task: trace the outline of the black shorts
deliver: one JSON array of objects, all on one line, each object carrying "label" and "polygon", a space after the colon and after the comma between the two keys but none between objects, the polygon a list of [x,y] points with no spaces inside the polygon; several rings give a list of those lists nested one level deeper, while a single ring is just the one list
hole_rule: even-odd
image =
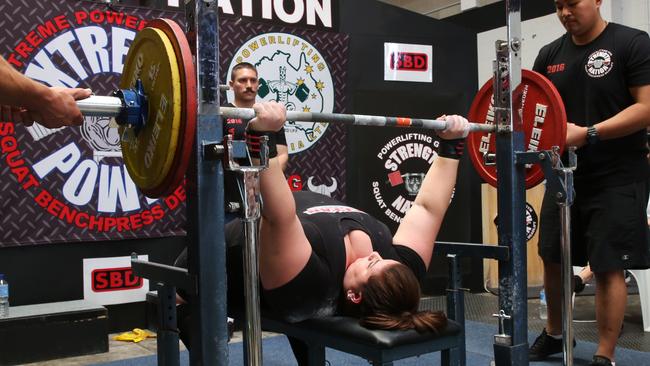
[{"label": "black shorts", "polygon": [[[572,265],[585,266],[588,261],[594,272],[601,272],[626,269],[643,269],[650,268],[650,239],[646,211],[650,186],[649,181],[645,180],[621,186],[608,187],[593,191],[577,190],[571,212]],[[559,208],[552,194],[545,194],[540,215],[540,223],[539,254],[545,262],[560,263],[561,257],[560,235],[561,231]]]}]

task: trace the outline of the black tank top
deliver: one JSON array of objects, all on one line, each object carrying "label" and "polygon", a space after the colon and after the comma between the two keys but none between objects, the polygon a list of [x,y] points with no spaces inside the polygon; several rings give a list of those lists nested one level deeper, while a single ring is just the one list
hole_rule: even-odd
[{"label": "black tank top", "polygon": [[333,315],[337,312],[340,296],[343,292],[342,284],[345,271],[346,256],[344,238],[351,230],[361,230],[369,235],[373,247],[383,258],[397,260],[412,269],[419,280],[426,274],[425,264],[417,253],[408,247],[392,244],[392,234],[386,225],[364,212],[345,205],[338,201],[323,195],[305,191],[293,193],[297,207],[297,213],[308,240],[312,247],[312,254],[302,271],[288,283],[276,289],[263,291],[264,300],[267,306],[278,315],[291,322],[301,321],[310,318]]}]

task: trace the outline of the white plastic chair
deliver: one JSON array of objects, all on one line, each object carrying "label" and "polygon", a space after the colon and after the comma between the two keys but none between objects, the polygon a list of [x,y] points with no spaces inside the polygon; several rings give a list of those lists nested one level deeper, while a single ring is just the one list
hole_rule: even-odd
[{"label": "white plastic chair", "polygon": [[640,299],[641,311],[642,309],[643,328],[645,332],[650,332],[650,269],[646,270],[628,270],[634,277],[636,281],[638,287]]}]

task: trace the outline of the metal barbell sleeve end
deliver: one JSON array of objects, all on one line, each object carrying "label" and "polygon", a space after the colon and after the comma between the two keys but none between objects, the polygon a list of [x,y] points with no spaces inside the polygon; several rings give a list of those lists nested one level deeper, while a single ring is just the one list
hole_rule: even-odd
[{"label": "metal barbell sleeve end", "polygon": [[123,108],[123,104],[121,99],[117,97],[107,96],[91,96],[91,97],[77,101],[77,105],[84,116],[113,117],[119,116]]},{"label": "metal barbell sleeve end", "polygon": [[[411,118],[407,117],[393,117],[366,115],[327,113],[315,113],[309,112],[287,111],[287,115],[286,119],[290,121],[336,123],[361,126],[398,127],[409,127],[438,130],[443,130],[447,127],[445,120]],[[237,118],[247,120],[253,119],[256,115],[254,109],[246,108],[220,107],[220,113],[223,117],[230,118]],[[492,124],[470,123],[469,128],[470,132],[494,132],[496,127]]]},{"label": "metal barbell sleeve end", "polygon": [[[98,96],[92,95],[91,97],[77,101],[77,105],[84,116],[111,117],[116,117],[122,112],[123,104],[121,98],[110,96]],[[220,91],[226,91],[230,90],[230,85],[222,84],[218,86]]]}]

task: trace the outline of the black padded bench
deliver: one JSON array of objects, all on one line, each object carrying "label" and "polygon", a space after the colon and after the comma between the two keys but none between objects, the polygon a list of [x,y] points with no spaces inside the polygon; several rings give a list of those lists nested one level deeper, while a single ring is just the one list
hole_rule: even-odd
[{"label": "black padded bench", "polygon": [[290,323],[267,317],[262,317],[262,329],[269,331],[284,334],[288,337],[301,342],[306,348],[303,353],[303,359],[299,361],[300,366],[325,366],[325,347],[362,357],[375,366],[390,366],[394,361],[433,352],[441,352],[441,366],[464,366],[466,359],[464,323],[464,295],[460,287],[460,274],[456,255],[448,255],[450,276],[447,297],[447,315],[449,319],[448,326],[439,334],[427,333],[421,334],[414,330],[402,331],[378,330],[370,330],[360,326],[357,318],[338,316],[316,319],[311,319],[297,323]]},{"label": "black padded bench", "polygon": [[370,330],[360,326],[357,318],[338,316],[319,319],[311,319],[300,323],[290,324],[285,322],[267,318],[262,318],[262,325],[263,329],[295,338],[303,342],[307,347],[307,362],[299,366],[306,366],[325,365],[325,351],[326,347],[362,357],[375,366],[390,366],[393,361],[433,352],[441,351],[441,365],[460,365],[458,354],[452,354],[453,349],[460,354],[463,341],[464,334],[460,324],[450,320],[446,329],[438,335],[430,334],[420,334],[414,330],[402,331]]},{"label": "black padded bench", "polygon": [[[293,342],[297,340],[306,347],[300,366],[325,366],[325,348],[327,347],[364,358],[376,366],[391,366],[394,361],[433,352],[441,352],[441,366],[466,366],[466,356],[464,308],[464,293],[461,287],[461,275],[458,262],[459,257],[501,258],[507,255],[507,248],[468,244],[444,243],[438,242],[434,253],[441,255],[446,254],[449,261],[449,271],[446,312],[449,320],[447,328],[439,334],[428,333],[419,335],[415,330],[404,331],[370,330],[359,326],[357,318],[338,316],[308,320],[298,323],[290,323],[262,316],[262,328],[268,331],[284,334]],[[152,294],[146,298],[153,305],[157,302],[157,295]],[[150,310],[156,311],[157,305]],[[244,320],[242,316],[237,319]]]}]

